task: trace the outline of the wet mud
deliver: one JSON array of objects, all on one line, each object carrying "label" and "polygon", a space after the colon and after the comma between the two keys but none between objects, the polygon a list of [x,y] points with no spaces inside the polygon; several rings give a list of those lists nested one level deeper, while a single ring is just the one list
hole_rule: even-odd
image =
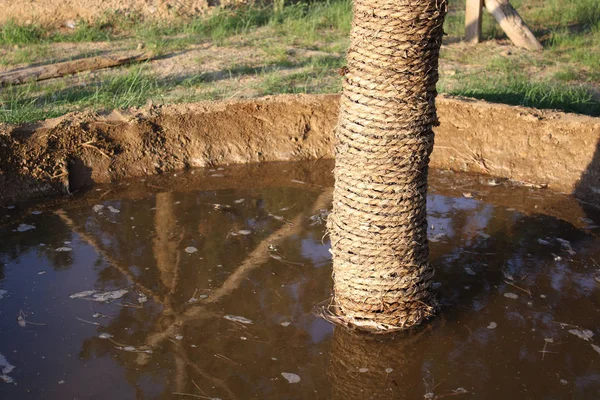
[{"label": "wet mud", "polygon": [[23,204],[0,210],[0,399],[130,398],[143,399],[439,399],[448,397],[471,399],[598,399],[600,391],[600,213],[549,190],[512,186],[510,182],[489,181],[490,177],[432,170],[428,206],[431,259],[436,268],[435,289],[442,307],[438,316],[421,328],[403,334],[368,336],[332,326],[314,313],[331,295],[331,261],[325,223],[331,204],[331,162],[303,162],[201,169],[103,186],[68,200],[43,204]]}]

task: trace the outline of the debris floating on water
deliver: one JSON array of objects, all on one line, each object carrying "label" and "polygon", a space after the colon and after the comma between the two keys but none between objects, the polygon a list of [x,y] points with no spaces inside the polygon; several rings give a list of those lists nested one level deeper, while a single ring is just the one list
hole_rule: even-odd
[{"label": "debris floating on water", "polygon": [[42,214],[42,211],[35,210],[30,212],[32,213],[30,214],[34,215],[38,215]]},{"label": "debris floating on water", "polygon": [[290,384],[294,384],[300,382],[301,379],[299,375],[292,373],[282,372],[281,374]]},{"label": "debris floating on water", "polygon": [[104,209],[104,205],[96,205],[92,207],[93,211],[97,213],[99,213]]},{"label": "debris floating on water", "polygon": [[235,200],[232,202],[235,204],[239,204],[245,201],[245,199],[243,198]]},{"label": "debris floating on water", "polygon": [[152,354],[152,350],[148,348],[145,347],[137,348],[133,346],[115,346],[116,349],[126,351],[126,352],[143,353]]},{"label": "debris floating on water", "polygon": [[434,234],[432,234],[428,236],[429,243],[430,242],[436,243],[441,241],[448,236],[443,232],[437,232]]},{"label": "debris floating on water", "polygon": [[146,295],[142,293],[141,292],[138,296],[138,300],[137,298],[138,303],[142,304],[148,301],[148,299]]},{"label": "debris floating on water", "polygon": [[594,334],[591,330],[573,329],[572,329],[568,331],[568,332],[586,341],[589,341],[594,335]]},{"label": "debris floating on water", "polygon": [[199,250],[195,247],[191,246],[185,248],[185,252],[189,254],[192,254],[198,251]]},{"label": "debris floating on water", "polygon": [[76,319],[82,322],[97,326],[101,326],[101,324],[97,322],[90,321],[77,317],[76,318]]},{"label": "debris floating on water", "polygon": [[285,322],[281,322],[280,325],[284,327],[287,327],[292,323],[288,321],[283,321]]},{"label": "debris floating on water", "polygon": [[369,371],[369,369],[367,368],[359,368],[359,372],[361,373],[365,373]]},{"label": "debris floating on water", "polygon": [[174,339],[179,341],[183,339],[183,336],[181,335],[177,335],[174,337],[176,338]]},{"label": "debris floating on water", "polygon": [[17,231],[20,232],[24,232],[35,229],[35,225],[21,224],[17,227]]},{"label": "debris floating on water", "polygon": [[568,253],[573,256],[574,255],[577,253],[572,249],[571,243],[567,240],[560,238],[556,238],[556,239],[567,252]]},{"label": "debris floating on water", "polygon": [[107,207],[109,211],[116,214],[116,213],[120,213],[120,210],[111,206],[109,206]]},{"label": "debris floating on water", "polygon": [[128,290],[122,289],[118,289],[120,290],[117,290],[94,294],[92,300],[94,301],[103,302],[111,300],[115,300],[120,298],[124,296],[124,295],[128,293]]},{"label": "debris floating on water", "polygon": [[242,235],[250,235],[252,232],[249,230],[239,230],[237,233],[237,234]]},{"label": "debris floating on water", "polygon": [[592,348],[599,354],[600,354],[600,346],[593,344],[591,344]]},{"label": "debris floating on water", "polygon": [[11,365],[5,356],[0,353],[0,379],[6,383],[13,383],[14,381],[8,374],[14,370],[15,366]]},{"label": "debris floating on water", "polygon": [[504,297],[511,299],[518,299],[519,296],[517,294],[510,292],[506,292],[508,293],[504,293]]},{"label": "debris floating on water", "polygon": [[226,314],[223,318],[227,319],[227,320],[244,324],[252,324],[253,322],[251,320],[241,316],[227,315]]},{"label": "debris floating on water", "polygon": [[469,267],[465,267],[464,269],[467,274],[473,276],[477,275],[476,274],[475,271],[474,271],[470,268]]},{"label": "debris floating on water", "polygon": [[119,289],[111,291],[103,292],[98,292],[94,290],[90,290],[84,291],[77,293],[72,294],[69,296],[71,299],[82,298],[86,300],[101,302],[107,302],[105,301],[120,299],[130,291],[123,289]]},{"label": "debris floating on water", "polygon": [[537,238],[537,242],[540,244],[545,245],[550,245],[550,242],[546,240],[539,238],[538,240]]},{"label": "debris floating on water", "polygon": [[101,333],[99,336],[100,339],[109,339],[113,337],[113,335],[108,333]]},{"label": "debris floating on water", "polygon": [[393,368],[387,368],[386,367],[385,372],[389,374],[389,373],[393,372]]},{"label": "debris floating on water", "polygon": [[69,298],[73,299],[78,298],[88,297],[97,292],[96,290],[88,290],[84,291],[76,293],[70,295]]},{"label": "debris floating on water", "polygon": [[493,329],[497,328],[497,323],[495,322],[490,322],[490,323],[487,327],[487,329],[493,330]]},{"label": "debris floating on water", "polygon": [[19,312],[19,314],[17,317],[17,322],[20,327],[24,327],[23,328],[27,326],[27,324],[39,326],[43,326],[47,324],[41,323],[37,323],[31,322],[25,319],[26,315],[21,309]]},{"label": "debris floating on water", "polygon": [[314,215],[313,215],[309,218],[311,222],[310,226],[312,226],[325,223],[330,213],[331,212],[327,209],[320,209],[318,214]]},{"label": "debris floating on water", "polygon": [[60,247],[54,250],[57,252],[71,252],[73,248],[65,246],[64,247]]}]

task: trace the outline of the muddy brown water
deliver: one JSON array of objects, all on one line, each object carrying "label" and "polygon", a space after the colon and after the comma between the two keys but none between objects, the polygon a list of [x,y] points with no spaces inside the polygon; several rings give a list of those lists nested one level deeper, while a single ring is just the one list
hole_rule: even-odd
[{"label": "muddy brown water", "polygon": [[[472,399],[598,399],[600,390],[600,214],[560,195],[482,177],[432,171],[429,199],[431,258],[437,269],[435,289],[442,305],[441,313],[421,329],[400,335],[365,336],[334,327],[313,313],[316,307],[331,296],[331,262],[324,222],[331,205],[331,162],[313,162],[200,170],[100,187],[62,203],[18,205],[0,211],[0,398],[7,399],[413,399],[467,398]],[[557,203],[552,217],[535,211]]]}]

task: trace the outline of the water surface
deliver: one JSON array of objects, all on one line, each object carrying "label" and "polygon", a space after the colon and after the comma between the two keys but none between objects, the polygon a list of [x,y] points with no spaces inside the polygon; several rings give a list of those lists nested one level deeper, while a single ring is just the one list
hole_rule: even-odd
[{"label": "water surface", "polygon": [[257,399],[438,399],[446,397],[482,399],[600,399],[600,282],[600,216],[596,210],[583,207],[569,197],[480,177],[432,171],[429,216],[432,263],[436,266],[436,290],[443,309],[435,319],[414,332],[392,336],[364,336],[332,326],[314,314],[315,306],[330,298],[332,288],[329,243],[324,224],[331,206],[331,163],[323,162],[222,168],[137,180],[100,188],[63,202],[0,208],[0,372],[0,399],[180,399],[191,398]]}]

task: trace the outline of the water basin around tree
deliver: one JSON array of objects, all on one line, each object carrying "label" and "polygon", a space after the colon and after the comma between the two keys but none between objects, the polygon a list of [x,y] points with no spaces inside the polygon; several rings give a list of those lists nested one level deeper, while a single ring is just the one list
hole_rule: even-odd
[{"label": "water basin around tree", "polygon": [[123,182],[60,201],[0,209],[0,398],[5,399],[372,399],[511,399],[600,399],[600,212],[566,196],[477,176],[431,170],[428,208],[432,263],[436,266],[435,289],[443,309],[427,325],[407,334],[366,336],[332,326],[314,312],[332,296],[331,260],[325,222],[331,206],[332,163],[325,161],[214,168]]}]

